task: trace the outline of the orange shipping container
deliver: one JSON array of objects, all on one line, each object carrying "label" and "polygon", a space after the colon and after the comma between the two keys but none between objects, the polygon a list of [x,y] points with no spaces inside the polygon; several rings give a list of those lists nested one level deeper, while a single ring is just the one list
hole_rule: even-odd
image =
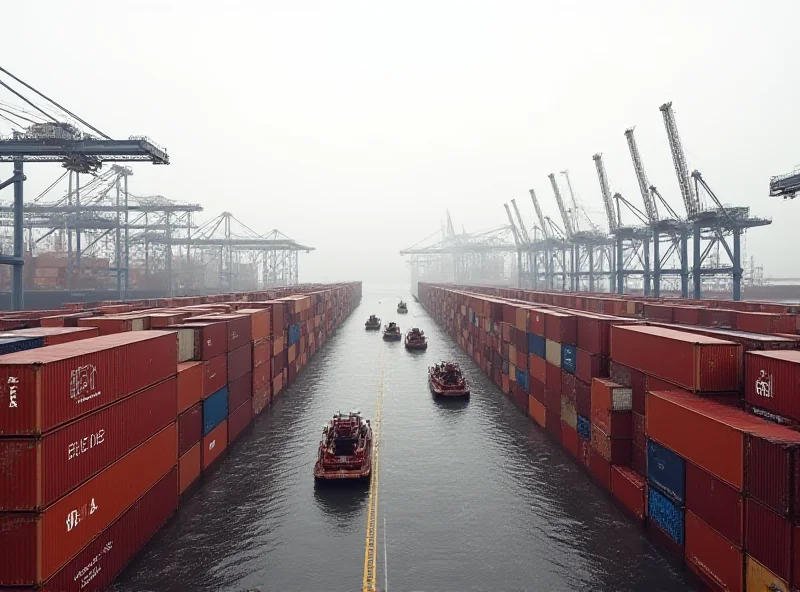
[{"label": "orange shipping container", "polygon": [[241,309],[237,312],[244,314],[249,314],[251,322],[252,341],[258,341],[267,338],[271,333],[271,311],[268,307],[261,309]]},{"label": "orange shipping container", "polygon": [[688,510],[685,514],[685,554],[688,565],[692,571],[708,584],[710,589],[717,589],[732,592],[742,592],[744,588],[744,555],[741,549],[735,546],[728,540]]},{"label": "orange shipping container", "polygon": [[532,418],[542,427],[544,427],[546,422],[546,410],[544,406],[532,396],[529,396],[529,413]]},{"label": "orange shipping container", "polygon": [[179,363],[177,369],[178,411],[179,414],[188,409],[203,398],[203,393],[204,367],[203,362],[195,361],[189,362]]},{"label": "orange shipping container", "polygon": [[200,475],[201,471],[202,442],[198,442],[185,454],[179,460],[179,494],[183,494],[191,484],[195,482]]},{"label": "orange shipping container", "polygon": [[228,423],[226,419],[204,437],[202,441],[202,470],[205,471],[217,460],[227,447],[228,439]]}]

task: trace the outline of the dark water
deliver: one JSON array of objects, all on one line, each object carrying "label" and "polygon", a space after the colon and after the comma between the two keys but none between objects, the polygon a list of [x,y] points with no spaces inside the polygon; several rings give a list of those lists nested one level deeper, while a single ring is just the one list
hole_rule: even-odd
[{"label": "dark water", "polygon": [[[297,380],[230,450],[227,459],[182,505],[178,512],[120,577],[113,589],[119,592],[172,591],[353,592],[362,589],[368,488],[315,488],[312,473],[321,427],[334,411],[359,407],[369,418],[375,414],[382,356],[384,375],[383,423],[380,464],[378,557],[380,589],[385,582],[384,539],[385,533],[389,589],[396,592],[503,591],[682,591],[696,589],[644,537],[637,526],[576,465],[573,459],[513,406],[415,302],[410,302],[408,316],[395,315],[397,290],[366,293],[361,305]],[[427,365],[444,358],[455,358],[463,364],[473,385],[469,403],[439,404],[432,399],[426,384]],[[373,311],[386,321],[397,318],[403,330],[412,324],[424,328],[430,339],[428,352],[407,353],[401,343],[385,343],[378,332],[364,332],[363,321]]]}]

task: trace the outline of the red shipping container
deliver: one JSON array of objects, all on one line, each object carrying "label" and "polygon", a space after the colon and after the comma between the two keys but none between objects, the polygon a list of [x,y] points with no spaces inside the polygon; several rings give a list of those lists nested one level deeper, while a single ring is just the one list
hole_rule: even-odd
[{"label": "red shipping container", "polygon": [[225,323],[221,322],[208,321],[202,322],[193,320],[181,325],[173,325],[167,329],[180,331],[189,330],[194,331],[194,358],[197,360],[206,361],[226,353],[227,349],[227,327]]},{"label": "red shipping container", "polygon": [[632,429],[634,444],[635,446],[646,447],[645,415],[633,412],[632,412],[631,416],[632,422]]},{"label": "red shipping container", "polygon": [[529,354],[517,350],[515,364],[518,368],[524,371],[528,371],[528,360]]},{"label": "red shipping container", "polygon": [[[693,392],[714,392],[735,391],[739,389],[740,373],[742,362],[742,346],[738,344],[696,334],[650,326],[613,326],[611,333],[612,358],[627,366],[674,383]],[[653,354],[660,351],[660,355]]]},{"label": "red shipping container", "polygon": [[702,308],[699,312],[700,325],[711,327],[725,327],[729,328],[733,326],[733,317],[735,311],[725,309],[713,308]]},{"label": "red shipping container", "polygon": [[794,589],[800,588],[800,524],[795,524],[793,527],[793,538],[792,542],[793,550],[792,580],[791,582]]},{"label": "red shipping container", "polygon": [[254,415],[257,415],[263,411],[270,403],[270,392],[271,386],[268,382],[268,385],[255,391],[253,395],[253,409]]},{"label": "red shipping container", "polygon": [[181,413],[203,399],[203,393],[204,367],[202,362],[197,361],[178,363],[177,371],[178,413]]},{"label": "red shipping container", "polygon": [[7,332],[5,332],[0,336],[42,338],[45,346],[57,345],[99,336],[99,329],[96,327],[37,327],[35,328],[19,329]]},{"label": "red shipping container", "polygon": [[576,380],[575,386],[576,394],[576,409],[578,414],[588,418],[591,418],[591,386],[588,384],[580,380]]},{"label": "red shipping container", "polygon": [[178,456],[181,457],[187,453],[202,437],[203,427],[203,404],[199,402],[178,417]]},{"label": "red shipping container", "polygon": [[205,471],[214,463],[227,448],[228,420],[226,419],[204,437],[202,441],[203,446],[202,455],[202,470]]},{"label": "red shipping container", "polygon": [[199,478],[201,471],[202,442],[198,441],[185,454],[180,457],[178,464],[178,470],[179,474],[178,483],[178,493],[182,494]]},{"label": "red shipping container", "polygon": [[686,508],[692,512],[730,541],[737,547],[742,547],[744,543],[744,500],[740,492],[690,462],[686,462],[685,479],[685,498]]},{"label": "red shipping container", "polygon": [[0,357],[0,435],[39,435],[167,378],[175,374],[177,363],[177,342],[174,333],[143,331],[112,335],[8,354]]},{"label": "red shipping container", "polygon": [[645,494],[646,487],[645,480],[638,474],[628,467],[614,466],[611,472],[611,492],[634,517],[641,521],[645,518]]},{"label": "red shipping container", "polygon": [[255,392],[263,388],[269,384],[270,380],[269,364],[264,364],[255,368],[252,373],[252,391]]},{"label": "red shipping container", "polygon": [[561,395],[561,368],[550,363],[546,361],[546,377],[545,384],[546,388],[559,396]]},{"label": "red shipping container", "polygon": [[800,519],[800,433],[789,428],[764,422],[763,425],[753,427],[747,435],[745,441],[745,493],[787,518]]},{"label": "red shipping container", "polygon": [[231,383],[252,370],[252,355],[251,346],[247,345],[227,353],[227,382]]},{"label": "red shipping container", "polygon": [[673,322],[674,318],[673,307],[669,305],[645,303],[643,313],[645,318],[649,320],[657,320],[667,322]]},{"label": "red shipping container", "polygon": [[230,444],[234,442],[251,422],[253,417],[253,406],[251,401],[248,400],[231,413],[228,419],[228,443]]},{"label": "red shipping container", "polygon": [[645,414],[645,394],[647,389],[646,386],[647,376],[638,370],[630,369],[630,385],[632,396],[632,410],[642,414]]},{"label": "red shipping container", "polygon": [[790,579],[793,560],[792,553],[792,523],[753,499],[748,498],[745,503],[746,520],[745,547],[748,553],[779,577],[787,581]]},{"label": "red shipping container", "polygon": [[6,552],[0,559],[0,585],[30,586],[42,583],[56,572],[175,466],[177,458],[177,436],[174,423],[146,442],[39,514],[0,514],[0,529],[3,533]]},{"label": "red shipping container", "polygon": [[259,309],[244,308],[237,311],[241,314],[246,314],[250,316],[251,332],[251,338],[253,342],[267,338],[271,333],[271,311],[269,308]]},{"label": "red shipping container", "polygon": [[163,329],[180,323],[190,317],[190,313],[182,312],[175,312],[173,313],[160,313],[148,315],[150,322],[150,329]]},{"label": "red shipping container", "polygon": [[267,338],[253,343],[253,356],[252,365],[254,369],[264,364],[268,364],[272,358],[272,344],[271,340]]},{"label": "red shipping container", "polygon": [[697,306],[673,306],[673,319],[675,323],[691,325],[701,325],[700,311],[704,308]]},{"label": "red shipping container", "polygon": [[615,438],[632,438],[632,420],[630,410],[632,406],[632,392],[630,388],[624,387],[609,380],[597,378],[592,381],[591,392],[591,420],[604,432]]},{"label": "red shipping container", "polygon": [[631,461],[632,443],[632,439],[624,439],[612,438],[595,425],[591,425],[591,437],[592,447],[612,464],[619,465],[629,465]]},{"label": "red shipping container", "polygon": [[562,344],[573,345],[577,346],[577,317],[573,315],[549,310],[544,312],[545,318],[545,338]]},{"label": "red shipping container", "polygon": [[221,314],[212,316],[199,316],[192,319],[195,321],[224,322],[226,326],[226,351],[229,352],[249,344],[253,341],[251,331],[251,323],[249,315],[243,314]]},{"label": "red shipping container", "polygon": [[96,317],[79,318],[77,322],[77,327],[97,327],[99,331],[99,336],[104,336],[124,332],[128,332],[132,330],[132,322],[131,318],[119,317],[94,316]]},{"label": "red shipping container", "polygon": [[591,473],[598,483],[602,485],[605,489],[610,491],[611,487],[611,465],[607,459],[602,456],[603,455],[596,450],[592,448],[590,450],[590,463],[589,465]]},{"label": "red shipping container", "polygon": [[543,383],[546,383],[547,369],[547,363],[545,359],[532,354],[529,354],[529,372],[531,377],[536,379]]},{"label": "red shipping container", "polygon": [[800,399],[797,395],[800,390],[800,351],[764,351],[745,353],[745,385],[744,392],[746,402],[779,415],[800,421]]},{"label": "red shipping container", "polygon": [[529,319],[530,333],[545,337],[545,315],[543,309],[532,309],[529,313]]},{"label": "red shipping container", "polygon": [[630,388],[632,388],[632,372],[634,372],[630,367],[625,366],[614,360],[609,360],[609,376],[610,380],[620,385]]},{"label": "red shipping container", "polygon": [[691,570],[703,580],[712,589],[722,590],[732,592],[742,592],[744,588],[744,554],[741,548],[734,545],[719,533],[690,511],[686,511],[685,516],[685,554],[687,563]]},{"label": "red shipping container", "polygon": [[170,379],[53,431],[38,439],[28,438],[0,438],[0,504],[0,511],[32,511],[44,508],[129,452],[141,443],[176,419],[176,396],[175,379]]},{"label": "red shipping container", "polygon": [[644,477],[647,473],[647,457],[646,446],[639,446],[634,442],[631,448],[631,452],[632,456],[630,465],[633,470]]},{"label": "red shipping container", "polygon": [[166,475],[116,521],[77,555],[41,588],[41,592],[99,592],[106,589],[113,580],[166,521],[176,509],[178,504],[177,485],[177,470],[173,469]]},{"label": "red shipping container", "polygon": [[734,315],[735,326],[738,330],[764,334],[785,333],[794,333],[796,329],[796,315],[790,314],[781,314],[757,312],[736,312]]},{"label": "red shipping container", "polygon": [[272,382],[272,390],[271,401],[282,391],[283,387],[283,378],[282,374],[275,377]]},{"label": "red shipping container", "polygon": [[546,422],[545,423],[545,428],[549,435],[553,437],[556,441],[561,442],[561,429],[560,408],[559,406],[559,411],[553,411],[547,408],[545,415]]},{"label": "red shipping container", "polygon": [[577,349],[576,360],[576,376],[585,382],[590,383],[593,378],[598,377],[606,377],[608,374],[608,358],[600,354],[593,354],[581,349]]},{"label": "red shipping container", "polygon": [[588,468],[590,467],[592,447],[589,441],[579,438],[578,444],[578,448],[579,452],[578,459],[581,463],[583,465]]},{"label": "red shipping container", "polygon": [[743,490],[744,478],[744,431],[763,421],[736,409],[680,391],[649,391],[647,395],[646,430],[648,436],[732,486],[739,491]]},{"label": "red shipping container", "polygon": [[556,391],[550,390],[547,386],[544,389],[544,405],[548,411],[557,412],[560,416],[561,404],[561,398],[560,394]]},{"label": "red shipping container", "polygon": [[227,385],[227,355],[224,354],[203,362],[205,371],[203,381],[203,400]]},{"label": "red shipping container", "polygon": [[574,403],[576,399],[576,390],[575,392],[576,377],[568,372],[562,369],[561,376],[561,396],[565,397],[569,400]]},{"label": "red shipping container", "polygon": [[578,444],[579,437],[576,429],[572,427],[564,421],[562,419],[561,426],[561,440],[562,446],[576,458],[579,456],[579,442]]},{"label": "red shipping container", "polygon": [[530,395],[534,397],[537,401],[543,405],[545,405],[546,401],[546,393],[545,395],[546,388],[543,383],[535,379],[530,379]]}]

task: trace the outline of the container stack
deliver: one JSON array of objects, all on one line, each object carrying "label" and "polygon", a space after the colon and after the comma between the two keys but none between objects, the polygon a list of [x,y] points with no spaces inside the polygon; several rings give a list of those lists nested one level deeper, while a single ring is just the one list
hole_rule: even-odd
[{"label": "container stack", "polygon": [[[57,592],[88,592],[104,589],[177,508],[180,496],[217,462],[252,419],[270,403],[274,336],[278,335],[283,355],[283,311],[290,288],[277,292],[167,299],[129,303],[72,304],[66,309],[92,311],[85,318],[112,320],[82,326],[40,326],[42,319],[57,316],[57,311],[29,311],[4,315],[5,329],[0,337],[0,517],[4,554],[0,562],[0,587]],[[314,286],[298,301],[309,302],[305,329],[315,328],[317,338],[299,339],[295,353],[302,365],[361,301],[360,283],[331,286]],[[111,326],[124,329],[98,336]],[[142,322],[138,327],[130,321],[133,316]]]},{"label": "container stack", "polygon": [[[744,303],[693,303],[669,303],[586,295],[419,284],[420,302],[519,407],[520,391],[529,386],[527,413],[572,455],[667,550],[679,558],[712,590],[800,590],[800,399],[796,398],[800,381],[800,337],[789,326],[797,326],[795,312],[782,305],[768,305],[766,310],[740,310]],[[520,361],[519,331],[527,330],[526,369]],[[555,410],[560,410],[560,427],[555,429]]]}]

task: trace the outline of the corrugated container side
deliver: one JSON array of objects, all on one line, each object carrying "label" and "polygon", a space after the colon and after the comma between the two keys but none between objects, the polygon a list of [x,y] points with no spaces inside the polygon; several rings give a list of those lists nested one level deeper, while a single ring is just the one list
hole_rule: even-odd
[{"label": "corrugated container side", "polygon": [[[545,387],[555,395],[560,396],[561,394],[561,370],[559,367],[552,365],[548,361],[546,371],[546,376]],[[560,402],[559,402],[556,408],[560,408]]]},{"label": "corrugated container side", "polygon": [[558,391],[554,390],[551,390],[547,387],[545,387],[544,392],[544,402],[545,408],[549,411],[555,412],[560,414],[561,401],[561,397]]},{"label": "corrugated container side", "polygon": [[562,419],[561,434],[561,442],[563,447],[575,457],[577,458],[579,453],[578,434],[574,427],[570,426]]},{"label": "corrugated container side", "polygon": [[202,441],[203,446],[202,451],[202,470],[205,471],[210,468],[213,463],[220,457],[227,447],[227,420],[225,420],[205,436]]},{"label": "corrugated container side", "polygon": [[586,416],[578,415],[576,419],[576,430],[581,438],[587,441],[591,441],[591,424],[590,420]]},{"label": "corrugated container side", "polygon": [[645,519],[645,509],[646,485],[644,479],[628,467],[613,466],[611,476],[611,492],[634,517],[641,521]]},{"label": "corrugated container side", "polygon": [[224,387],[203,401],[203,436],[207,435],[222,422],[228,417],[228,388]]},{"label": "corrugated container side", "polygon": [[792,523],[765,506],[749,497],[746,501],[745,513],[746,517],[745,544],[746,551],[779,577],[787,581],[790,579],[793,560],[792,553]]},{"label": "corrugated container side", "polygon": [[178,417],[178,455],[182,456],[188,452],[190,448],[201,440],[203,433],[203,403],[199,402]]},{"label": "corrugated container side", "polygon": [[591,440],[593,448],[612,464],[619,465],[629,465],[631,460],[631,452],[632,440],[628,439],[614,439],[599,429],[596,425],[592,424],[591,429]]},{"label": "corrugated container side", "polygon": [[631,468],[643,477],[647,475],[647,449],[646,445],[638,445],[634,442],[632,446],[632,451]]},{"label": "corrugated container side", "polygon": [[591,385],[577,379],[575,384],[576,400],[576,409],[579,414],[589,417],[591,416]]},{"label": "corrugated container side", "polygon": [[548,339],[546,342],[546,359],[548,363],[557,367],[561,368],[561,362],[562,348],[560,343]]},{"label": "corrugated container side", "polygon": [[562,385],[561,386],[561,395],[574,403],[576,400],[576,381],[577,379],[574,375],[567,372],[562,369],[561,378]]},{"label": "corrugated container side", "polygon": [[645,416],[635,412],[631,412],[632,424],[632,429],[634,445],[644,448],[646,445]]},{"label": "corrugated container side", "polygon": [[251,371],[252,367],[252,355],[251,346],[245,345],[227,353],[227,369],[228,375],[227,380],[228,384],[233,382],[245,374]]},{"label": "corrugated container side", "polygon": [[178,490],[181,495],[199,478],[201,471],[202,442],[198,441],[185,454],[180,457],[178,465],[179,474],[178,485]]},{"label": "corrugated container side", "polygon": [[777,592],[790,592],[790,588],[787,582],[781,579],[756,560],[751,555],[747,555],[746,560],[746,589],[750,592],[754,591]]},{"label": "corrugated container side", "polygon": [[270,392],[271,386],[268,382],[267,386],[255,391],[253,395],[253,410],[255,416],[259,414],[270,404]]},{"label": "corrugated container side", "polygon": [[238,408],[252,397],[252,377],[250,373],[248,373],[228,385],[228,407],[229,413]]},{"label": "corrugated container side", "polygon": [[686,508],[730,541],[734,545],[741,548],[744,544],[744,500],[740,492],[691,463],[686,463],[685,474],[685,488]]},{"label": "corrugated container side", "polygon": [[560,343],[566,343],[572,345],[577,345],[577,317],[572,315],[550,310],[544,312],[545,317],[545,335],[547,339]]},{"label": "corrugated container side", "polygon": [[746,435],[745,464],[745,482],[744,491],[751,496],[785,517],[790,518],[800,517],[797,506],[800,501],[798,497],[798,464],[800,464],[800,434],[793,430],[780,426],[766,424]]},{"label": "corrugated container side", "polygon": [[546,409],[545,418],[545,427],[549,435],[551,435],[557,442],[561,442],[561,426],[560,413],[557,411],[553,411],[549,409]]},{"label": "corrugated container side", "polygon": [[585,382],[590,383],[594,377],[604,377],[608,376],[608,357],[598,354],[592,354],[584,350],[577,349],[576,352],[576,376]]},{"label": "corrugated container side", "polygon": [[252,391],[255,392],[263,388],[269,384],[270,380],[270,368],[268,363],[266,363],[253,369],[252,376]]},{"label": "corrugated container side", "polygon": [[546,382],[547,368],[547,363],[545,359],[533,355],[529,355],[529,372],[531,377],[539,381],[544,384]]},{"label": "corrugated container side", "polygon": [[577,347],[570,345],[562,344],[561,359],[561,368],[572,374],[575,374],[577,370]]},{"label": "corrugated container side", "polygon": [[684,513],[682,509],[674,504],[673,501],[661,493],[658,489],[650,487],[648,490],[648,517],[677,544],[683,547],[684,543]]},{"label": "corrugated container side", "polygon": [[0,559],[0,585],[37,585],[48,579],[94,538],[106,528],[176,464],[177,454],[177,437],[174,423],[167,428],[49,507],[42,514],[0,514],[0,529],[4,534],[7,551]]},{"label": "corrugated container side", "polygon": [[582,438],[579,438],[578,448],[579,448],[578,460],[583,466],[590,470],[591,458],[591,454],[592,450],[590,442]]},{"label": "corrugated container side", "polygon": [[546,421],[546,409],[542,403],[537,400],[531,395],[529,398],[529,406],[528,411],[533,420],[542,427],[545,427]]},{"label": "corrugated container side", "polygon": [[741,548],[736,546],[690,511],[686,511],[685,516],[685,545],[686,559],[689,566],[702,580],[710,584],[711,589],[717,588],[723,590],[733,592],[742,592],[744,588],[744,554]]},{"label": "corrugated container side", "polygon": [[227,382],[227,356],[223,354],[204,362],[203,395],[204,399],[226,386]]},{"label": "corrugated container side", "polygon": [[766,351],[764,352],[746,352],[745,357],[745,400],[749,403],[785,417],[800,421],[800,397],[796,396],[800,389],[800,351]]},{"label": "corrugated container side", "polygon": [[533,333],[528,333],[528,351],[529,355],[533,355],[542,359],[546,358],[546,341],[544,337]]},{"label": "corrugated container side", "polygon": [[178,364],[177,373],[178,413],[183,412],[202,400],[203,396],[204,367],[202,362],[195,361]]},{"label": "corrugated container side", "polygon": [[561,417],[562,421],[572,428],[576,428],[577,420],[577,414],[574,403],[566,397],[562,396],[561,399]]},{"label": "corrugated container side", "polygon": [[681,457],[652,439],[648,439],[647,446],[647,476],[649,481],[657,486],[664,492],[682,504],[685,498],[685,461]]},{"label": "corrugated container side", "polygon": [[177,507],[177,471],[174,469],[167,474],[106,530],[86,547],[42,587],[42,592],[99,592],[106,589],[128,563],[167,520]]},{"label": "corrugated container side", "polygon": [[589,468],[595,480],[607,490],[610,491],[611,487],[611,464],[602,454],[593,448],[590,451],[590,457]]},{"label": "corrugated container side", "polygon": [[254,369],[269,362],[272,357],[272,346],[270,338],[267,338],[253,343],[253,358],[252,363]]},{"label": "corrugated container side", "polygon": [[251,422],[253,417],[253,408],[252,403],[248,400],[231,413],[228,422],[228,443],[231,444],[236,441],[241,434]]},{"label": "corrugated container side", "polygon": [[194,359],[197,349],[195,343],[199,336],[197,331],[192,328],[188,328],[170,327],[177,332],[178,346],[178,362],[186,362]]}]

